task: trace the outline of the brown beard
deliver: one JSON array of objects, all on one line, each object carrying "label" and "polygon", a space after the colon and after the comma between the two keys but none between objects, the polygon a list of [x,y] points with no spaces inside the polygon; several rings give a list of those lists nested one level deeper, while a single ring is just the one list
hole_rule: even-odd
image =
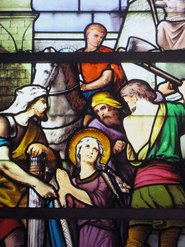
[{"label": "brown beard", "polygon": [[118,119],[115,119],[115,118],[111,116],[112,117],[109,116],[104,117],[102,118],[102,122],[109,126],[120,125],[121,123],[122,122]]},{"label": "brown beard", "polygon": [[39,118],[41,121],[46,122],[48,119],[48,117],[45,111],[44,113],[39,116]]}]

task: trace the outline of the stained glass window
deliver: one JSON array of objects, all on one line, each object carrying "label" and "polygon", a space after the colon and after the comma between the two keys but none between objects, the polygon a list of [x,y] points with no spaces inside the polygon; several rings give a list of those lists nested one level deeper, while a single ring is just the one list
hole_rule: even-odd
[{"label": "stained glass window", "polygon": [[184,231],[185,219],[184,215],[185,195],[184,187],[185,125],[184,99],[185,93],[184,53],[185,45],[185,4],[183,0],[110,0],[106,1],[62,0],[43,1],[39,0],[1,0],[0,5],[0,161],[0,246],[52,247],[65,246],[69,247],[124,246],[128,247],[132,246],[156,247],[160,245],[182,247],[184,242]]}]

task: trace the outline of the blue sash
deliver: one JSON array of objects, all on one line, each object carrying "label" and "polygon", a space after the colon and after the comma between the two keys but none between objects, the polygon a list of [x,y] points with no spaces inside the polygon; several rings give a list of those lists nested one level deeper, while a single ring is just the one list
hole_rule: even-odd
[{"label": "blue sash", "polygon": [[9,148],[10,144],[10,141],[6,138],[0,137],[0,147],[3,146],[8,146]]}]

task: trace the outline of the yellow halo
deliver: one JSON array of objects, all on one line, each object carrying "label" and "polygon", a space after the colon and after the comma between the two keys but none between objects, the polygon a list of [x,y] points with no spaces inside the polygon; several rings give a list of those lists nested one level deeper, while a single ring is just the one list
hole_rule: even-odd
[{"label": "yellow halo", "polygon": [[75,154],[76,150],[76,146],[79,142],[82,139],[86,137],[93,137],[97,139],[102,145],[104,149],[104,153],[101,159],[101,163],[105,164],[108,162],[110,155],[111,148],[110,143],[110,142],[107,136],[99,130],[95,128],[86,128],[79,131],[75,134],[72,137],[69,143],[68,150],[68,155],[71,161],[75,166],[76,164],[76,159]]}]

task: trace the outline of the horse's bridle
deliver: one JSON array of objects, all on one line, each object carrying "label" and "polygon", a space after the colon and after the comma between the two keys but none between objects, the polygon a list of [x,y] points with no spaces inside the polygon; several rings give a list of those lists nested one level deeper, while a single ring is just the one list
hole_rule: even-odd
[{"label": "horse's bridle", "polygon": [[[54,96],[66,94],[74,90],[79,87],[79,84],[77,84],[71,87],[72,88],[67,89],[52,93],[49,92],[48,96]],[[51,73],[47,81],[51,81],[50,80],[55,72],[55,71],[58,66],[59,65],[55,63],[53,66]]]},{"label": "horse's bridle", "polygon": [[[74,90],[80,86],[81,85],[77,84],[73,86],[68,89],[63,90],[56,92],[51,93],[53,92],[50,92],[48,94],[48,96],[58,96],[66,94]],[[76,122],[80,120],[82,118],[81,116],[71,122],[61,126],[56,127],[53,129],[58,129],[67,127]],[[48,80],[50,80],[55,72],[55,68],[56,69],[58,65],[56,64],[54,64],[53,68],[49,77]],[[52,129],[54,128],[52,127],[43,127],[43,129],[47,130]],[[54,144],[56,143],[51,143]]]},{"label": "horse's bridle", "polygon": [[79,87],[79,84],[77,84],[71,87],[72,88],[67,89],[57,92],[50,93],[47,95],[51,96],[62,95],[70,92]]}]

